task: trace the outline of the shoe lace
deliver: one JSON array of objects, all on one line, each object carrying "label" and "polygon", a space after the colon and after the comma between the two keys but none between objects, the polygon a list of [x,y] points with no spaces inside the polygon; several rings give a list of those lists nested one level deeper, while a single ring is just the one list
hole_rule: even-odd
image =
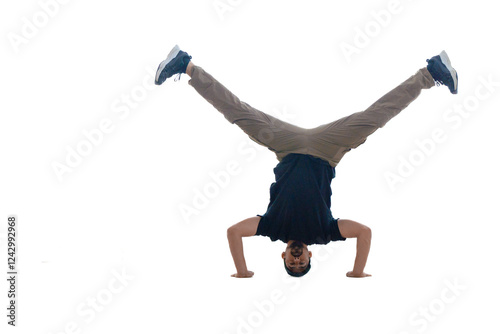
[{"label": "shoe lace", "polygon": [[181,73],[178,73],[178,75],[175,79],[174,77],[174,82],[175,82],[179,81],[181,77]]}]

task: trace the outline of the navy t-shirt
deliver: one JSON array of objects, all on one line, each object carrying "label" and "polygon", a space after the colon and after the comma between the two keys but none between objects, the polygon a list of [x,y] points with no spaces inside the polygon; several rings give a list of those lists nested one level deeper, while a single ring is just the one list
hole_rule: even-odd
[{"label": "navy t-shirt", "polygon": [[316,244],[326,244],[331,241],[346,240],[340,233],[338,226],[338,219],[334,219],[331,212],[331,182],[335,175],[335,169],[326,161],[310,155],[293,153],[285,156],[274,169],[275,178],[276,182],[272,183],[270,187],[270,202],[264,215],[256,215],[261,217],[257,230],[256,235],[267,236],[273,241],[280,240],[286,243],[290,240],[296,240],[301,241],[307,245]]}]

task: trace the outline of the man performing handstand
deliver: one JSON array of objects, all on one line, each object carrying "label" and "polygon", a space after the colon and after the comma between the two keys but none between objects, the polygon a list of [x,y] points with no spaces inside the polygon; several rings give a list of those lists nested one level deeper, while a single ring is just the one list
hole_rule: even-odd
[{"label": "man performing handstand", "polygon": [[252,277],[254,273],[247,268],[244,256],[242,238],[256,235],[267,236],[273,241],[280,240],[287,244],[282,256],[285,269],[290,276],[301,277],[311,269],[310,259],[312,255],[306,246],[314,244],[323,244],[348,238],[357,238],[356,256],[353,269],[347,273],[347,277],[366,277],[371,275],[364,273],[371,242],[371,229],[353,220],[333,218],[331,211],[331,182],[335,175],[335,168],[346,153],[364,143],[368,136],[383,126],[418,97],[422,89],[427,89],[440,84],[446,85],[453,94],[457,93],[458,77],[445,51],[427,60],[428,64],[377,101],[367,109],[311,129],[302,128],[280,120],[254,108],[239,99],[203,69],[189,61],[192,57],[176,45],[158,67],[155,82],[158,86],[177,73],[179,79],[183,72],[192,78],[187,82],[232,124],[236,124],[254,141],[275,153],[279,162],[274,169],[275,181],[270,187],[270,201],[265,214],[248,218],[228,228],[227,235],[230,249],[237,272],[233,277]]}]

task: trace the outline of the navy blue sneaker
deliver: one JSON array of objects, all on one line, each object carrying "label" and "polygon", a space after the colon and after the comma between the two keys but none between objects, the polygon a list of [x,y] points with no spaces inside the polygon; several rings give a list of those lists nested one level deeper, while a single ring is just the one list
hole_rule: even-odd
[{"label": "navy blue sneaker", "polygon": [[430,73],[438,86],[441,84],[443,84],[447,86],[452,94],[457,94],[458,82],[458,75],[455,69],[451,65],[450,59],[445,51],[443,51],[438,55],[426,60],[428,64],[427,68]]},{"label": "navy blue sneaker", "polygon": [[181,74],[186,72],[187,65],[192,57],[188,54],[180,49],[176,44],[168,55],[166,59],[160,63],[156,73],[155,84],[160,85],[167,79],[171,77],[176,74],[180,75],[174,80],[176,81],[180,79]]}]

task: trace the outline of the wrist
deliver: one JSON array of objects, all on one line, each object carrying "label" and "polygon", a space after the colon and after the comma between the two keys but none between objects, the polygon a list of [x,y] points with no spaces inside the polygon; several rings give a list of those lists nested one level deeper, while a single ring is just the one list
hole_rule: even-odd
[{"label": "wrist", "polygon": [[362,270],[357,270],[353,269],[351,272],[352,275],[354,275],[358,276],[363,274],[365,272]]}]

